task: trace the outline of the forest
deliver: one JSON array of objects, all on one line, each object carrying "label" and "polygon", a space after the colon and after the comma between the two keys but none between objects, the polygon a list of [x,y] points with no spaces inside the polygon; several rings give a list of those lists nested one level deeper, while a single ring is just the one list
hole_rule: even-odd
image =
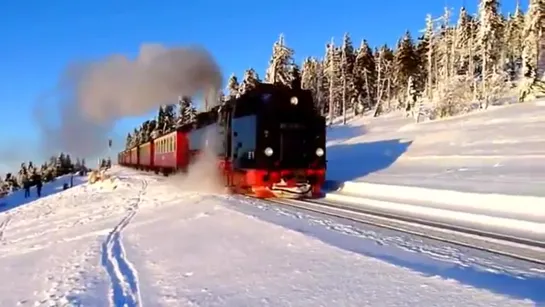
[{"label": "forest", "polygon": [[[273,46],[269,66],[262,81],[253,68],[246,69],[241,81],[234,73],[229,78],[226,89],[220,93],[220,103],[239,96],[251,88],[257,82],[290,84],[296,78],[300,78],[302,87],[312,91],[316,106],[330,121],[340,117],[343,124],[350,118],[371,112],[374,117],[395,110],[401,110],[417,121],[430,120],[485,109],[491,105],[509,102],[525,102],[545,94],[542,78],[544,65],[541,31],[545,9],[545,0],[530,0],[527,11],[523,12],[518,3],[514,12],[504,15],[500,13],[498,0],[481,0],[476,14],[470,14],[465,7],[460,8],[457,19],[453,20],[453,12],[446,7],[442,16],[426,16],[422,33],[415,39],[408,30],[399,38],[395,46],[370,46],[364,38],[356,49],[349,33],[345,33],[339,45],[333,40],[326,43],[324,55],[306,57],[300,65],[294,62],[295,51],[288,46],[282,33]],[[171,131],[178,125],[193,121],[197,111],[189,97],[180,97],[178,105],[165,105],[160,108],[157,118],[145,122],[126,137],[126,147],[129,148]]]}]

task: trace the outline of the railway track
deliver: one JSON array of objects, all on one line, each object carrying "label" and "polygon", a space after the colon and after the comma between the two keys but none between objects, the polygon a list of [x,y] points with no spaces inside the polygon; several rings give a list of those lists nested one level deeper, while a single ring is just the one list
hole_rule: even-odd
[{"label": "railway track", "polygon": [[453,225],[439,223],[428,220],[422,220],[390,214],[380,213],[346,204],[333,203],[322,200],[266,199],[270,203],[343,219],[355,222],[406,233],[434,240],[480,250],[538,264],[545,265],[545,242],[527,240],[474,230]]}]

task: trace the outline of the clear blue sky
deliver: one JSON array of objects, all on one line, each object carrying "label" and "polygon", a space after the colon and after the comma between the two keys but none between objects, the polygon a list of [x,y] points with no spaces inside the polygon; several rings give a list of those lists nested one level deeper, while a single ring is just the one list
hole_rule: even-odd
[{"label": "clear blue sky", "polygon": [[[297,62],[307,55],[322,56],[325,43],[333,36],[339,42],[344,32],[349,32],[357,46],[362,38],[366,38],[373,46],[385,43],[393,44],[407,28],[416,36],[416,32],[424,27],[424,20],[427,13],[437,16],[441,15],[445,5],[455,8],[454,14],[464,3],[472,13],[476,10],[478,0],[453,1],[425,0],[414,1],[402,0],[379,1],[317,0],[238,1],[202,0],[179,1],[165,0],[159,1],[117,0],[73,1],[65,0],[37,1],[3,0],[0,12],[0,37],[4,43],[0,50],[0,119],[4,128],[0,130],[0,171],[3,164],[13,164],[15,158],[17,163],[24,159],[40,159],[36,144],[38,134],[36,125],[33,121],[32,110],[38,96],[54,87],[66,64],[72,61],[98,59],[113,53],[119,53],[134,57],[140,44],[146,42],[155,42],[168,45],[201,44],[212,52],[221,66],[226,77],[233,71],[240,76],[246,67],[254,67],[262,77],[269,59],[273,43],[281,32],[285,34],[287,44],[295,49]],[[116,141],[143,119],[121,120],[115,130]],[[512,11],[516,0],[502,2],[502,12]],[[24,156],[13,157],[13,146],[24,146]],[[522,3],[525,8],[527,0]]]}]

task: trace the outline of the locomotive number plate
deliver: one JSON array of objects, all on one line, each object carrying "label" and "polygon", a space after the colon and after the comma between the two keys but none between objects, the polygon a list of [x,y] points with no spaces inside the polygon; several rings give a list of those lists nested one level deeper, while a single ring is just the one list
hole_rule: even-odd
[{"label": "locomotive number plate", "polygon": [[296,130],[304,128],[304,126],[300,124],[296,123],[281,123],[280,125],[280,129],[289,130]]}]

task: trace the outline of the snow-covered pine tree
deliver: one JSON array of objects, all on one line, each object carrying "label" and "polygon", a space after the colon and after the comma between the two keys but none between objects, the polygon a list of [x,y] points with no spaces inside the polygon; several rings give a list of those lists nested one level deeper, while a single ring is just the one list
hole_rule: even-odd
[{"label": "snow-covered pine tree", "polygon": [[450,25],[451,10],[445,6],[444,13],[441,18],[440,39],[439,43],[437,47],[437,53],[438,57],[437,64],[438,87],[442,88],[447,86],[454,74],[453,69],[454,65],[453,64],[454,50],[453,50],[455,38],[454,37],[455,31]]},{"label": "snow-covered pine tree", "polygon": [[[397,49],[394,54],[394,68],[393,68],[396,73],[396,96],[404,100],[406,96],[405,95],[407,88],[409,77],[416,75],[418,67],[418,60],[415,52],[415,48],[409,31],[406,31],[405,35],[399,40]],[[402,107],[400,104],[398,107]]]},{"label": "snow-covered pine tree", "polygon": [[434,22],[432,17],[429,13],[426,17],[426,24],[422,42],[420,58],[421,68],[422,73],[426,78],[425,86],[425,90],[426,96],[428,100],[432,100],[433,98],[434,83],[437,79],[435,73],[434,68],[437,56],[437,51],[436,32]]},{"label": "snow-covered pine tree", "polygon": [[63,164],[62,166],[66,173],[70,172],[73,169],[73,165],[71,157],[69,154],[67,154],[64,159]]},{"label": "snow-covered pine tree", "polygon": [[143,144],[144,143],[149,141],[150,140],[150,136],[149,125],[150,120],[145,120],[147,121],[144,121],[139,129],[141,132],[141,136]]},{"label": "snow-covered pine tree", "polygon": [[481,108],[487,108],[489,104],[489,96],[487,92],[487,82],[491,75],[495,73],[493,69],[497,64],[500,55],[497,46],[499,46],[501,42],[501,25],[499,15],[499,5],[498,0],[480,0],[479,11],[479,22],[478,41],[480,49],[481,62],[481,94],[485,101],[484,105],[481,104]]},{"label": "snow-covered pine tree", "polygon": [[156,120],[157,122],[157,129],[162,136],[163,132],[164,131],[162,131],[165,124],[165,112],[164,107],[162,104],[159,108]]},{"label": "snow-covered pine tree", "polygon": [[239,87],[240,87],[238,79],[234,73],[232,73],[229,78],[228,80],[226,89],[227,95],[229,99],[233,99],[237,97],[239,93]]},{"label": "snow-covered pine tree", "polygon": [[298,65],[294,64],[295,65],[292,65],[290,69],[289,74],[290,87],[296,89],[300,89],[301,87],[302,80],[301,79],[301,72]]},{"label": "snow-covered pine tree", "polygon": [[522,65],[523,79],[520,84],[519,101],[522,102],[533,99],[534,97],[544,95],[545,89],[543,82],[540,78],[542,73],[540,70],[540,59],[543,58],[545,53],[541,51],[543,42],[543,26],[545,19],[545,1],[541,0],[530,0],[527,13],[525,19],[522,59]]},{"label": "snow-covered pine tree", "polygon": [[520,7],[519,1],[518,0],[514,14],[509,14],[504,34],[506,43],[506,49],[507,66],[506,68],[511,80],[514,80],[520,77],[522,65],[522,55],[524,34],[524,15]]},{"label": "snow-covered pine tree", "polygon": [[243,79],[238,88],[239,89],[238,94],[241,95],[253,89],[261,82],[257,73],[253,68],[248,68],[244,73]]},{"label": "snow-covered pine tree", "polygon": [[180,111],[181,117],[179,120],[180,124],[187,124],[192,123],[195,121],[197,113],[196,107],[195,107],[191,98],[192,97],[185,96],[181,98],[180,105]]},{"label": "snow-covered pine tree", "polygon": [[[389,111],[391,108],[389,102],[391,101],[394,85],[393,87],[394,73],[393,66],[394,60],[394,53],[386,44],[376,50],[374,54],[377,72],[376,91],[377,98],[374,113],[373,111],[375,117],[382,113],[385,109]],[[386,100],[388,103],[386,109],[383,104]]]},{"label": "snow-covered pine tree", "polygon": [[340,60],[337,55],[337,51],[334,44],[334,40],[332,38],[330,43],[326,45],[326,54],[324,66],[327,75],[328,89],[328,109],[329,125],[331,125],[336,114],[337,110],[337,105],[339,98],[338,91],[340,87],[340,82],[339,78],[341,74],[340,71]]},{"label": "snow-covered pine tree", "polygon": [[160,136],[161,136],[161,131],[160,131],[157,119],[153,119],[150,121],[149,130],[150,139],[154,139]]},{"label": "snow-covered pine tree", "polygon": [[301,85],[303,89],[309,89],[312,93],[314,104],[317,110],[323,111],[322,98],[321,92],[322,90],[322,85],[323,73],[319,61],[312,57],[308,57],[304,59],[301,74]]},{"label": "snow-covered pine tree", "polygon": [[132,137],[133,142],[131,146],[135,146],[140,144],[141,142],[141,137],[140,132],[138,128],[134,128],[133,133],[133,139]]},{"label": "snow-covered pine tree", "polygon": [[266,71],[265,79],[264,81],[271,84],[278,83],[286,85],[290,84],[289,76],[289,72],[291,67],[294,63],[293,58],[294,53],[293,49],[289,48],[285,43],[284,35],[280,34],[279,38],[274,44],[271,58],[269,62],[269,66]]},{"label": "snow-covered pine tree", "polygon": [[354,94],[357,98],[356,114],[358,114],[365,109],[369,109],[375,104],[376,74],[375,59],[373,55],[373,52],[366,40],[362,40],[357,51],[353,69],[354,83]]},{"label": "snow-covered pine tree", "polygon": [[126,141],[125,146],[126,149],[129,149],[132,143],[132,136],[130,132],[129,132],[126,137]]},{"label": "snow-covered pine tree", "polygon": [[353,72],[355,59],[354,48],[352,42],[348,33],[345,33],[343,37],[343,43],[341,47],[340,67],[341,71],[341,94],[342,108],[343,124],[346,124],[347,118],[347,108],[354,108],[353,101],[354,103],[354,77]]},{"label": "snow-covered pine tree", "polygon": [[164,119],[162,128],[162,132],[165,134],[171,132],[175,126],[176,112],[176,105],[174,104],[167,104],[163,106],[163,113]]},{"label": "snow-covered pine tree", "polygon": [[82,165],[81,161],[79,157],[77,157],[74,166],[75,171],[81,171],[82,169]]},{"label": "snow-covered pine tree", "polygon": [[[455,75],[464,75],[468,73],[470,65],[470,61],[474,61],[473,60],[470,55],[474,54],[471,49],[473,37],[472,24],[471,16],[468,13],[464,6],[460,10],[456,27],[455,32],[456,32],[454,46],[457,51],[454,61],[455,67]],[[473,71],[471,74],[475,73]]]},{"label": "snow-covered pine tree", "polygon": [[312,57],[308,57],[303,60],[303,62],[301,72],[301,74],[302,88],[310,90],[312,90],[314,94],[316,92],[316,88],[317,82],[316,83],[317,72],[315,71],[317,67],[316,62],[316,60]]}]

